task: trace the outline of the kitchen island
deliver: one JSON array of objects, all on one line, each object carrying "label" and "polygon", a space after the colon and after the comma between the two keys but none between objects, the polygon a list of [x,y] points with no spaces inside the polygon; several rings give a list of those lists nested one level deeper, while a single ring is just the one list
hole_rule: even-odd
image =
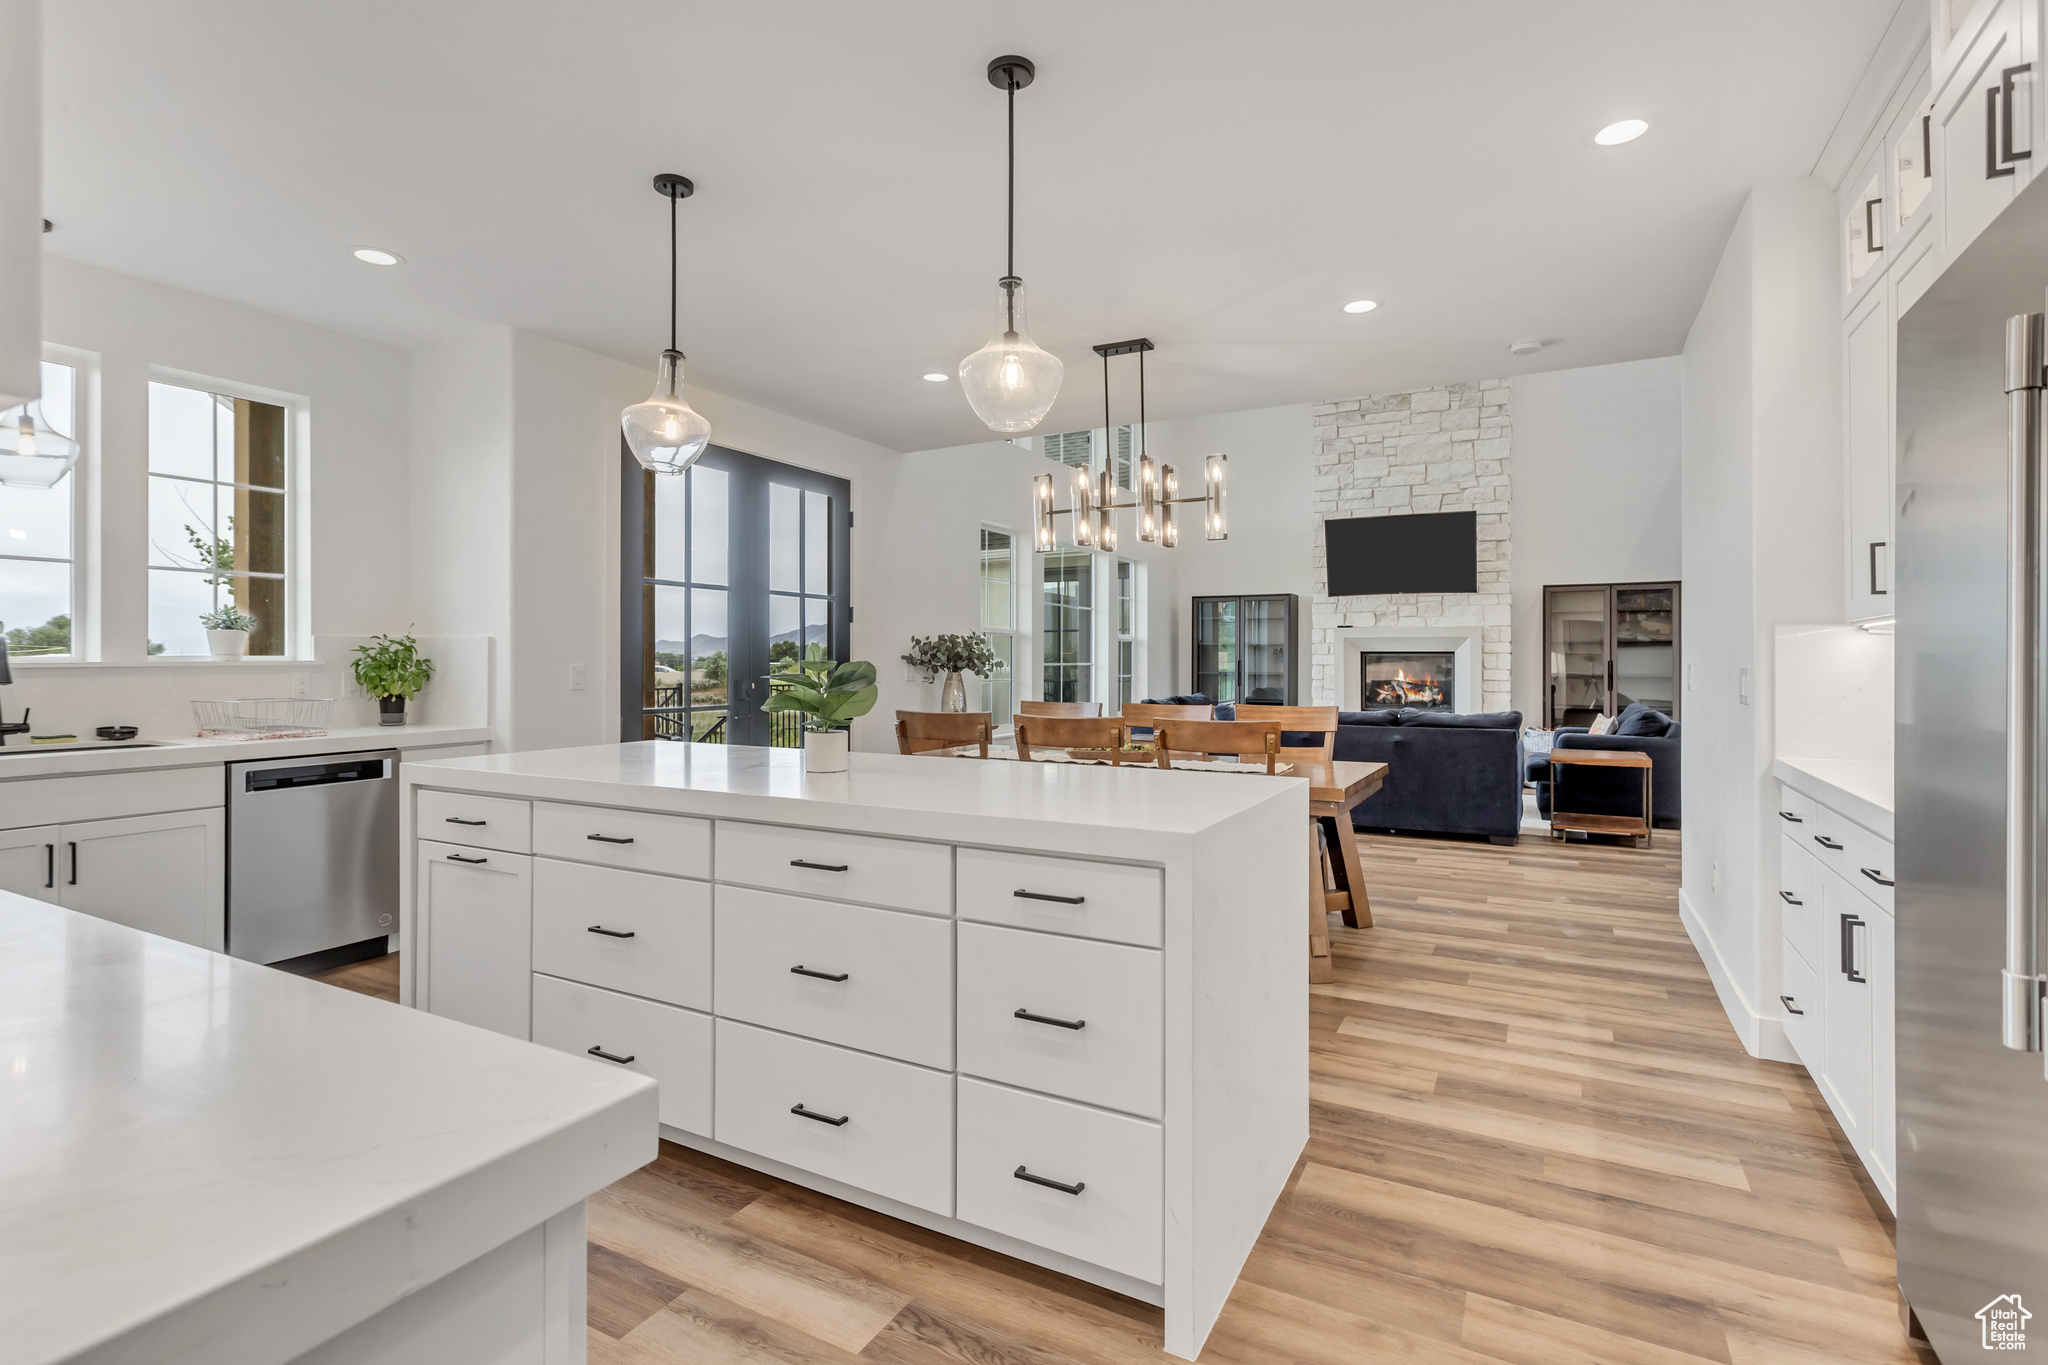
[{"label": "kitchen island", "polygon": [[799,751],[653,741],[406,765],[403,828],[412,855],[401,925],[405,1002],[657,1078],[663,1134],[678,1142],[1162,1306],[1165,1350],[1188,1359],[1197,1354],[1307,1139],[1307,1005],[1301,907],[1307,898],[1308,782],[1297,778],[854,753],[846,773],[807,775]]},{"label": "kitchen island", "polygon": [[565,1365],[585,1360],[584,1198],[655,1155],[654,1086],[644,1080],[8,892],[0,892],[0,1357],[14,1365],[235,1365],[506,1362]]}]

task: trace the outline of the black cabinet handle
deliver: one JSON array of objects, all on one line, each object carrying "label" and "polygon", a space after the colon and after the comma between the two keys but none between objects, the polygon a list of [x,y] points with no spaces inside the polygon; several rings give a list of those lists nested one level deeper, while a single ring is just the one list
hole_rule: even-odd
[{"label": "black cabinet handle", "polygon": [[1876,210],[1883,203],[1882,198],[1865,201],[1864,210],[1866,237],[1866,254],[1880,253],[1884,248],[1878,240]]},{"label": "black cabinet handle", "polygon": [[1792,823],[1803,823],[1803,818],[1786,811],[1781,810],[1779,813],[1782,819]]},{"label": "black cabinet handle", "polygon": [[475,820],[456,817],[446,817],[444,822],[471,827],[484,827],[488,822],[480,819]]},{"label": "black cabinet handle", "polygon": [[1070,1195],[1079,1195],[1085,1188],[1085,1182],[1077,1182],[1071,1185],[1066,1184],[1030,1173],[1024,1165],[1020,1165],[1013,1173],[1014,1178],[1061,1191]]},{"label": "black cabinet handle", "polygon": [[1779,995],[1780,1002],[1788,1012],[1795,1015],[1803,1015],[1805,1011],[1794,1006],[1792,1002],[1794,998],[1788,995]]},{"label": "black cabinet handle", "polygon": [[1840,919],[1840,945],[1841,971],[1850,982],[1866,983],[1868,978],[1858,971],[1855,964],[1854,939],[1854,928],[1868,924],[1862,918],[1849,914],[1841,914]]},{"label": "black cabinet handle", "polygon": [[1888,542],[1877,541],[1869,543],[1869,571],[1871,595],[1889,595],[1888,590],[1879,586],[1878,564],[1876,554],[1877,549],[1887,546]]},{"label": "black cabinet handle", "polygon": [[1866,867],[1860,869],[1862,874],[1877,884],[1886,887],[1894,887],[1894,881],[1883,876],[1874,869]]},{"label": "black cabinet handle", "polygon": [[1013,892],[1013,897],[1073,905],[1085,904],[1085,896],[1066,896],[1035,892],[1023,889],[1019,889]]},{"label": "black cabinet handle", "polygon": [[1085,1020],[1068,1020],[1036,1014],[1020,1007],[1013,1014],[1014,1018],[1050,1025],[1077,1031],[1085,1027]]},{"label": "black cabinet handle", "polygon": [[1812,837],[1815,842],[1824,848],[1834,851],[1840,851],[1844,847],[1841,843],[1834,841],[1823,835],[1816,835]]},{"label": "black cabinet handle", "polygon": [[594,1046],[586,1050],[588,1054],[614,1063],[623,1065],[632,1063],[635,1059],[635,1055],[629,1055],[621,1057],[603,1050],[600,1046]]},{"label": "black cabinet handle", "polygon": [[70,866],[69,885],[77,885],[78,879],[78,843],[70,840],[68,844]]},{"label": "black cabinet handle", "polygon": [[450,853],[446,859],[466,864],[479,865],[487,863],[488,859],[483,857],[468,857],[458,854]]},{"label": "black cabinet handle", "polygon": [[587,932],[620,939],[629,939],[636,936],[635,931],[621,931],[613,929],[609,929],[596,925],[588,926]]},{"label": "black cabinet handle", "polygon": [[795,867],[833,872],[844,872],[848,870],[848,865],[842,864],[836,865],[824,864],[800,859],[790,860],[789,866]]},{"label": "black cabinet handle", "polygon": [[635,839],[631,837],[617,837],[598,834],[590,834],[585,837],[590,841],[595,841],[618,845],[629,845],[634,843]]},{"label": "black cabinet handle", "polygon": [[56,884],[55,873],[56,856],[54,843],[46,843],[46,888],[54,888]]},{"label": "black cabinet handle", "polygon": [[837,1127],[842,1126],[849,1122],[850,1115],[843,1115],[835,1118],[809,1110],[799,1103],[791,1107],[790,1112],[795,1115]]},{"label": "black cabinet handle", "polygon": [[1986,88],[1986,161],[1985,174],[1987,179],[1991,179],[2015,175],[2013,166],[2000,164],[1998,140],[1999,128],[1999,86],[1993,85]]},{"label": "black cabinet handle", "polygon": [[1797,906],[1805,903],[1787,891],[1781,891],[1778,893],[1786,903]]},{"label": "black cabinet handle", "polygon": [[813,970],[799,964],[789,969],[791,973],[834,982],[842,982],[849,979],[849,973],[839,973],[835,974]]}]

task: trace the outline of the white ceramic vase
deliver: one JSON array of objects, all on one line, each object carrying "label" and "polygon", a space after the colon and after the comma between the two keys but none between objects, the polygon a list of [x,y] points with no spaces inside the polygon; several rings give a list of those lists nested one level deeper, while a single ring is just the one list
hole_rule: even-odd
[{"label": "white ceramic vase", "polygon": [[940,702],[940,711],[948,713],[963,713],[967,710],[966,693],[963,676],[960,671],[947,672],[943,685]]},{"label": "white ceramic vase", "polygon": [[211,657],[217,658],[240,658],[246,656],[248,648],[249,632],[242,630],[226,630],[206,629]]},{"label": "white ceramic vase", "polygon": [[848,730],[806,730],[804,734],[803,757],[805,771],[809,773],[844,773],[848,767]]}]

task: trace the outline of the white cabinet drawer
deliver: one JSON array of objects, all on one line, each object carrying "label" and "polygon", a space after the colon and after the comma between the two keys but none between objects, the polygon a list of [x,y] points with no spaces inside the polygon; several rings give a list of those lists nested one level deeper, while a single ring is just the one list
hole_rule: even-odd
[{"label": "white cabinet drawer", "polygon": [[1779,1003],[1784,1013],[1786,1037],[1810,1071],[1818,1072],[1822,1065],[1822,991],[1818,974],[1787,941],[1781,944],[1781,991]]},{"label": "white cabinet drawer", "polygon": [[716,1024],[716,1140],[943,1216],[953,1214],[953,1076],[719,1018]]},{"label": "white cabinet drawer", "polygon": [[528,857],[422,840],[416,842],[416,895],[426,949],[424,1007],[432,1013],[524,1039],[530,1038],[531,908],[532,860]]},{"label": "white cabinet drawer", "polygon": [[710,1016],[543,975],[532,977],[532,1042],[566,1052],[590,1056],[597,1063],[633,1070],[653,1077],[659,1085],[658,1112],[660,1122],[705,1136],[712,1132],[713,1024]]},{"label": "white cabinet drawer", "polygon": [[939,914],[952,913],[952,849],[947,845],[718,820],[715,833],[717,878],[725,882]]},{"label": "white cabinet drawer", "polygon": [[712,1007],[712,888],[708,883],[539,858],[534,863],[533,970],[707,1012]]},{"label": "white cabinet drawer", "polygon": [[959,926],[958,1050],[960,1071],[1157,1119],[1162,1113],[1162,956],[1156,950],[973,924]]},{"label": "white cabinet drawer", "polygon": [[1794,837],[1804,838],[1812,823],[1814,803],[1810,798],[1788,786],[1780,784],[1778,789],[1779,799],[1778,810],[1779,820],[1786,833]]},{"label": "white cabinet drawer", "polygon": [[1859,824],[1845,823],[1844,876],[1858,889],[1886,911],[1894,910],[1893,883],[1895,879],[1892,844]]},{"label": "white cabinet drawer", "polygon": [[1848,874],[1847,855],[1848,821],[1824,805],[1814,803],[1810,817],[1805,824],[1796,827],[1805,833],[1805,846],[1821,867],[1844,875]]},{"label": "white cabinet drawer", "polygon": [[675,815],[536,801],[532,813],[533,852],[542,856],[666,874],[708,879],[711,875],[711,821]]},{"label": "white cabinet drawer", "polygon": [[1794,834],[1780,839],[1780,920],[1783,939],[1802,956],[1810,968],[1818,969],[1823,960],[1820,867],[1814,854],[1801,836]]},{"label": "white cabinet drawer", "polygon": [[962,918],[1155,947],[1162,943],[1162,875],[1158,869],[989,850],[962,848],[957,855],[957,914]]},{"label": "white cabinet drawer", "polygon": [[717,1011],[720,1015],[944,1069],[953,1067],[953,925],[950,920],[808,899],[721,885],[716,892],[716,945]]},{"label": "white cabinet drawer", "polygon": [[[958,1218],[1153,1284],[1162,1281],[1162,1131],[1159,1124],[962,1078],[958,1106]],[[1077,1189],[1073,1192],[1027,1179],[1028,1175]]]},{"label": "white cabinet drawer", "polygon": [[526,801],[422,789],[418,793],[416,837],[516,853],[528,853],[532,851],[530,803]]}]

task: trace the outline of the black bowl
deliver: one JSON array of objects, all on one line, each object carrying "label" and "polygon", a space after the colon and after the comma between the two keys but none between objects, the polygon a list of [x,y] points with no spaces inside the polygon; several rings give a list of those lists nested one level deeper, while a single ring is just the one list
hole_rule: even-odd
[{"label": "black bowl", "polygon": [[135,738],[139,732],[137,727],[130,725],[109,725],[97,727],[95,733],[100,740],[115,741],[123,741]]}]

